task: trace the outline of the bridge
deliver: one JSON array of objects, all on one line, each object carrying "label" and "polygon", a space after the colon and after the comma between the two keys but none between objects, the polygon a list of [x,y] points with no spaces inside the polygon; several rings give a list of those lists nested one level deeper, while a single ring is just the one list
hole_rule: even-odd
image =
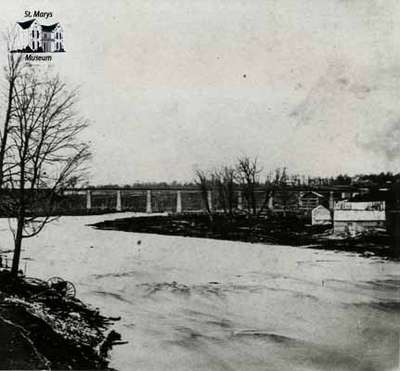
[{"label": "bridge", "polygon": [[[64,207],[68,210],[77,210],[90,212],[99,211],[133,211],[150,213],[157,212],[174,212],[179,213],[189,211],[200,211],[205,209],[204,197],[198,187],[192,186],[178,186],[164,187],[137,186],[133,187],[95,187],[67,189],[63,190]],[[312,191],[317,192],[333,202],[335,200],[347,198],[359,193],[359,188],[350,186],[321,186],[317,187],[295,186],[289,186],[284,188],[286,192],[299,197],[306,192]],[[207,203],[211,209],[220,209],[221,207],[218,197],[218,191],[214,189],[207,190]],[[242,190],[238,187],[234,192],[235,196],[234,205],[238,210],[245,208],[245,201]],[[266,189],[260,186],[255,191],[257,206],[260,207],[265,201]],[[269,200],[268,208],[273,209],[275,204],[273,196]],[[281,192],[278,188],[277,193]]]}]

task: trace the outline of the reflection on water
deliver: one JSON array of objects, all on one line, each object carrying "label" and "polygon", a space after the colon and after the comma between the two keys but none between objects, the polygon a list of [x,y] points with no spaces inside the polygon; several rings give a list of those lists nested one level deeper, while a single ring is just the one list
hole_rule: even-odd
[{"label": "reflection on water", "polygon": [[[399,364],[400,294],[400,264],[375,258],[365,258],[346,253],[201,239],[96,230],[85,225],[107,218],[103,216],[65,217],[45,230],[38,238],[27,240],[23,256],[34,260],[28,262],[28,274],[45,278],[54,275],[60,275],[76,283],[79,296],[112,316],[122,316],[117,328],[130,343],[115,348],[112,354],[112,366],[121,370],[350,370],[396,370]],[[0,235],[6,249],[8,235],[5,222]]]}]

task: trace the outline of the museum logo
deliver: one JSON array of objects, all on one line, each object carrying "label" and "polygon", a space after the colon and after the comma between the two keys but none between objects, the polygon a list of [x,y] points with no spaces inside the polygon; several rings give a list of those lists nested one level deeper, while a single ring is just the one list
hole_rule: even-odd
[{"label": "museum logo", "polygon": [[25,18],[31,18],[24,21],[16,22],[15,29],[15,37],[12,53],[26,53],[25,60],[28,61],[51,61],[52,57],[49,53],[60,53],[65,52],[64,43],[64,33],[61,24],[58,22],[50,24],[46,24],[42,23],[41,19],[47,20],[53,16],[52,12],[43,12],[37,10],[33,12],[27,10],[25,13]]}]

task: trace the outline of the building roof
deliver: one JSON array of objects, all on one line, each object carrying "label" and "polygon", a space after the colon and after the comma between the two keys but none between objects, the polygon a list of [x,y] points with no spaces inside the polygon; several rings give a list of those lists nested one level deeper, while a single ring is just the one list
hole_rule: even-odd
[{"label": "building roof", "polygon": [[321,194],[314,191],[309,191],[305,193],[301,196],[301,198],[310,197],[310,196],[315,197],[321,198],[325,197]]},{"label": "building roof", "polygon": [[49,32],[55,31],[54,30],[59,24],[60,23],[56,23],[52,25],[41,25],[42,31]]},{"label": "building roof", "polygon": [[26,29],[30,27],[35,20],[36,19],[31,19],[33,20],[29,20],[24,22],[17,22],[17,24],[19,24],[22,29]]},{"label": "building roof", "polygon": [[325,210],[329,212],[331,211],[326,207],[322,205],[319,205],[315,207],[312,211],[313,212],[317,210]]}]

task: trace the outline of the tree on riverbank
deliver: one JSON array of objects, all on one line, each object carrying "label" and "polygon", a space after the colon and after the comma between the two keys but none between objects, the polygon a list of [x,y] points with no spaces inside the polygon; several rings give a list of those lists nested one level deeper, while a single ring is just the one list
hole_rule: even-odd
[{"label": "tree on riverbank", "polygon": [[236,171],[239,184],[243,192],[245,198],[248,211],[255,216],[257,213],[257,208],[256,187],[259,183],[260,174],[263,170],[258,163],[257,158],[252,159],[247,156],[243,156],[245,157],[239,158]]},{"label": "tree on riverbank", "polygon": [[35,236],[43,230],[44,226],[55,218],[55,204],[62,190],[73,180],[79,179],[85,172],[85,162],[91,157],[87,144],[79,140],[79,134],[86,128],[88,123],[77,113],[76,108],[78,96],[76,90],[69,90],[66,85],[57,77],[51,77],[45,72],[30,66],[25,73],[15,78],[10,125],[6,147],[6,162],[11,165],[4,175],[3,185],[9,189],[10,207],[12,214],[16,219],[16,224],[12,228],[14,240],[14,251],[11,274],[16,277],[18,273],[22,243],[23,239]]},{"label": "tree on riverbank", "polygon": [[226,214],[233,215],[234,209],[236,205],[235,199],[236,197],[235,192],[237,187],[236,180],[236,171],[234,167],[228,166],[223,166],[222,168],[215,170],[212,174],[212,183],[217,192],[217,197],[219,206]]},{"label": "tree on riverbank", "polygon": [[[287,206],[293,195],[288,186],[288,176],[286,168],[277,168],[274,173],[262,181],[263,168],[259,163],[257,158],[252,158],[248,156],[244,156],[238,159],[236,166],[222,166],[212,171],[196,170],[196,182],[202,195],[206,210],[212,220],[212,212],[209,202],[209,192],[214,191],[217,199],[216,210],[232,217],[235,212],[240,208],[240,213],[246,212],[248,217],[257,218],[263,213],[270,211],[271,203],[274,196],[279,192],[279,199]],[[243,197],[243,204],[239,203],[240,193]]]},{"label": "tree on riverbank", "polygon": [[195,176],[196,176],[195,182],[198,186],[201,193],[201,196],[207,213],[209,217],[210,222],[214,221],[213,220],[211,209],[211,206],[208,199],[208,193],[211,188],[211,182],[205,172],[199,169],[198,168],[195,172]]},{"label": "tree on riverbank", "polygon": [[7,47],[7,64],[4,68],[5,88],[4,86],[5,94],[5,100],[3,103],[5,111],[4,114],[4,118],[2,126],[0,130],[0,189],[2,188],[4,180],[4,174],[10,170],[12,163],[5,163],[8,149],[10,148],[8,139],[12,126],[11,124],[12,118],[15,113],[16,83],[17,79],[21,77],[25,69],[25,65],[22,61],[23,55],[10,52],[13,50],[14,40],[12,33],[8,33],[5,37],[4,40]]}]

